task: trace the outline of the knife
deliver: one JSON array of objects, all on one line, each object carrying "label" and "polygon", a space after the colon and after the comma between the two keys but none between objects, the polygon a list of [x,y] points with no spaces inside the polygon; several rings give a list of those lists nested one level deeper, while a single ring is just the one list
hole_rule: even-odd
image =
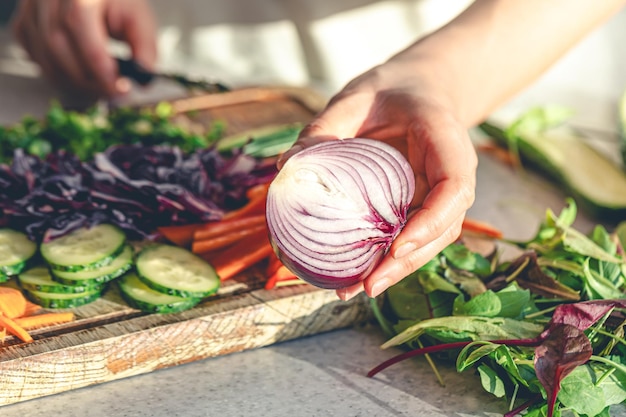
[{"label": "knife", "polygon": [[194,89],[209,93],[218,93],[230,91],[230,88],[219,82],[215,82],[199,79],[192,79],[181,74],[171,73],[155,72],[147,69],[136,61],[132,59],[116,58],[119,74],[129,78],[143,86],[150,84],[156,78],[162,78],[170,80],[187,89]]}]

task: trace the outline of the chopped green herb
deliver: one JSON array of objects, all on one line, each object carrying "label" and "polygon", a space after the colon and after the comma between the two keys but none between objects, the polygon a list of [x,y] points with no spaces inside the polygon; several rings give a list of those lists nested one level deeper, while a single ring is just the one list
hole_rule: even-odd
[{"label": "chopped green herb", "polygon": [[165,144],[180,147],[185,153],[210,146],[223,136],[224,123],[217,121],[208,126],[190,126],[189,120],[182,121],[183,116],[174,114],[171,104],[166,102],[159,103],[153,108],[119,108],[108,110],[98,107],[94,107],[83,112],[64,109],[59,103],[53,102],[41,121],[27,115],[18,123],[11,126],[0,127],[0,162],[9,162],[13,157],[15,149],[22,148],[28,153],[42,158],[50,153],[59,150],[69,151],[84,161],[90,159],[95,153],[103,151],[112,145],[129,144],[141,144],[148,146]]}]

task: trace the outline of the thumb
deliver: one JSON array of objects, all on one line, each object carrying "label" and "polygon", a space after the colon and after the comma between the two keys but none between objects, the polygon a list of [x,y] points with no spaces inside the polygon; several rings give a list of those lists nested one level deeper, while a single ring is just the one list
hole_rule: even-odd
[{"label": "thumb", "polygon": [[363,121],[363,116],[359,117],[355,109],[351,104],[349,99],[341,100],[337,96],[329,102],[326,108],[319,113],[313,120],[306,125],[300,133],[297,140],[288,151],[281,155],[277,163],[278,168],[281,169],[285,162],[296,153],[303,149],[324,141],[335,140],[346,138],[355,137],[361,126]]},{"label": "thumb", "polygon": [[330,135],[322,136],[303,136],[301,133],[296,142],[292,145],[290,149],[281,154],[277,162],[278,169],[281,169],[289,158],[302,150],[306,148],[314,145],[324,141],[337,140],[341,139],[339,137]]}]

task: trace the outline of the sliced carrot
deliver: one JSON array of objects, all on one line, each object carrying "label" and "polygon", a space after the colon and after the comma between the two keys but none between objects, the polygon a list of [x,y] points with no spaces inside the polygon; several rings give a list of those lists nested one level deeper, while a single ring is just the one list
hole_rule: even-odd
[{"label": "sliced carrot", "polygon": [[206,227],[206,224],[188,224],[190,225],[170,226],[159,227],[158,230],[163,236],[173,243],[179,246],[184,247],[189,247],[193,241],[194,233],[199,229]]},{"label": "sliced carrot", "polygon": [[15,336],[24,342],[28,343],[33,341],[32,336],[28,332],[28,331],[21,326],[12,319],[4,315],[0,314],[0,327],[2,327],[9,333]]},{"label": "sliced carrot", "polygon": [[42,309],[42,306],[39,305],[31,302],[27,300],[26,303],[26,308],[23,316],[28,316],[32,315],[36,313]]},{"label": "sliced carrot", "polygon": [[266,290],[270,290],[275,288],[278,280],[277,279],[277,278],[272,275],[273,276],[270,276],[266,282],[264,287]]},{"label": "sliced carrot", "polygon": [[284,281],[300,279],[292,273],[286,266],[282,265],[268,278],[268,280],[265,285],[265,289],[272,289],[279,285],[279,282]]},{"label": "sliced carrot", "polygon": [[254,185],[246,191],[246,195],[248,202],[241,208],[226,213],[220,221],[174,226],[162,226],[157,229],[163,236],[176,245],[183,247],[188,247],[193,243],[195,232],[211,229],[213,225],[217,223],[221,224],[223,221],[236,219],[251,215],[264,215],[265,211],[265,204],[269,183]]},{"label": "sliced carrot", "polygon": [[211,239],[233,231],[253,227],[261,224],[265,224],[265,217],[263,214],[259,214],[228,220],[223,220],[209,224],[207,224],[202,228],[198,228],[193,235],[193,240],[195,241]]},{"label": "sliced carrot", "polygon": [[264,214],[266,205],[267,194],[269,187],[269,183],[265,184],[261,184],[251,187],[246,194],[249,200],[244,206],[236,210],[227,213],[223,216],[223,220],[233,219],[256,214]]},{"label": "sliced carrot", "polygon": [[248,201],[246,205],[241,208],[227,213],[223,216],[223,220],[228,220],[256,214],[264,214],[265,212],[266,196],[260,196],[252,199]]},{"label": "sliced carrot", "polygon": [[267,228],[265,224],[261,224],[254,227],[241,229],[209,239],[194,241],[192,245],[192,252],[197,253],[203,253],[218,249],[220,249],[232,244],[250,235],[258,233],[258,232],[267,231]]},{"label": "sliced carrot", "polygon": [[223,281],[231,278],[265,259],[271,255],[273,251],[266,233],[264,232],[251,235],[224,250],[220,252],[219,256],[215,257],[211,262],[221,280]]},{"label": "sliced carrot", "polygon": [[28,316],[21,317],[14,319],[17,324],[26,329],[31,329],[36,328],[43,327],[55,324],[59,324],[74,321],[74,314],[71,312],[59,312],[57,313],[45,313]]},{"label": "sliced carrot", "polygon": [[276,256],[275,252],[271,252],[273,253],[268,257],[268,264],[266,268],[265,274],[267,277],[271,277],[283,264],[280,259]]},{"label": "sliced carrot", "polygon": [[246,192],[246,195],[248,199],[253,199],[260,196],[265,197],[267,196],[268,190],[270,185],[269,181],[268,183],[258,184],[249,188]]},{"label": "sliced carrot", "polygon": [[0,313],[11,319],[22,316],[25,314],[27,303],[26,299],[20,290],[9,287],[0,287]]},{"label": "sliced carrot", "polygon": [[496,239],[500,239],[504,236],[501,230],[485,222],[473,219],[465,218],[462,225],[462,232],[468,232],[476,234],[482,236]]}]

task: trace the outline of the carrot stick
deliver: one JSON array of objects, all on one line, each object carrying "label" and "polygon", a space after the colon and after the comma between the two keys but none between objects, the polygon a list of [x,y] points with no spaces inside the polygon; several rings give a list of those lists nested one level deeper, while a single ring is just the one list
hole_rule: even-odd
[{"label": "carrot stick", "polygon": [[265,224],[261,224],[253,227],[233,231],[229,233],[209,239],[199,240],[194,241],[192,245],[192,252],[197,254],[223,248],[257,232],[266,231],[267,229]]},{"label": "carrot stick", "polygon": [[24,342],[28,343],[33,341],[33,339],[26,329],[25,329],[13,320],[5,315],[0,314],[0,327],[5,328],[7,332],[15,336]]},{"label": "carrot stick", "polygon": [[179,246],[184,247],[188,247],[192,243],[195,231],[207,226],[204,224],[188,224],[190,225],[168,226],[159,227],[158,230],[163,236],[173,243]]},{"label": "carrot stick", "polygon": [[225,220],[235,219],[254,214],[264,215],[265,211],[265,202],[269,183],[255,185],[249,188],[246,192],[246,196],[249,200],[244,206],[239,209],[226,213],[220,221],[196,224],[173,226],[162,226],[157,229],[163,236],[176,245],[183,247],[189,247],[194,239],[194,235],[197,231],[201,231],[212,228],[213,224],[220,223]]},{"label": "carrot stick", "polygon": [[28,329],[37,328],[51,325],[64,323],[74,321],[74,314],[71,312],[60,312],[58,313],[46,313],[16,318],[14,321],[23,328]]},{"label": "carrot stick", "polygon": [[249,236],[223,251],[211,262],[221,280],[223,281],[231,278],[261,261],[271,255],[273,251],[266,233],[264,230],[262,233],[257,233]]},{"label": "carrot stick", "polygon": [[228,212],[222,217],[223,220],[227,220],[239,218],[246,216],[257,214],[265,214],[266,195],[262,195],[260,196],[256,196],[248,201],[244,206],[236,210]]},{"label": "carrot stick", "polygon": [[42,306],[39,305],[26,300],[26,308],[23,316],[28,316],[32,315],[36,313],[42,309]]},{"label": "carrot stick", "polygon": [[270,183],[268,182],[269,183],[258,184],[249,188],[246,192],[246,197],[249,199],[253,199],[259,197],[266,197],[269,189]]},{"label": "carrot stick", "polygon": [[269,256],[268,260],[268,264],[266,269],[265,274],[267,277],[271,277],[283,264],[279,258],[278,258],[274,252]]},{"label": "carrot stick", "polygon": [[11,319],[18,317],[23,316],[26,310],[27,301],[21,291],[17,289],[9,287],[0,287],[0,313]]},{"label": "carrot stick", "polygon": [[248,198],[248,202],[242,207],[236,210],[227,213],[223,216],[223,220],[227,220],[235,218],[239,218],[254,214],[264,214],[265,212],[266,199],[270,183],[266,183],[264,184],[259,184],[248,189],[246,195]]},{"label": "carrot stick", "polygon": [[266,290],[270,290],[275,288],[278,280],[279,279],[273,275],[269,277],[264,287]]},{"label": "carrot stick", "polygon": [[485,222],[473,219],[465,218],[462,225],[462,231],[472,233],[486,237],[497,239],[501,239],[503,235],[502,231],[491,225]]},{"label": "carrot stick", "polygon": [[300,279],[292,273],[285,265],[281,265],[269,278],[265,285],[265,289],[272,289],[276,287],[279,282],[283,281]]},{"label": "carrot stick", "polygon": [[262,224],[265,224],[265,216],[262,214],[256,215],[248,216],[235,219],[218,221],[211,224],[207,224],[206,226],[195,231],[193,236],[193,240],[196,241],[211,239],[235,230],[248,228]]}]

